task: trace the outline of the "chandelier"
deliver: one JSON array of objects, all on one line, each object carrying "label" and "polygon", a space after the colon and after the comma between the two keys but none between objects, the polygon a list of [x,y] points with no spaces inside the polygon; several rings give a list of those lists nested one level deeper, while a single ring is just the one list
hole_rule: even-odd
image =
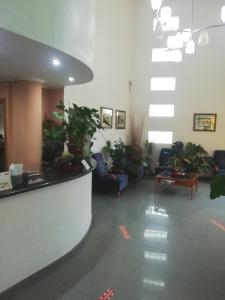
[{"label": "chandelier", "polygon": [[[168,36],[167,41],[167,50],[173,50],[184,49],[185,54],[194,54],[196,45],[194,38],[198,33],[199,35],[197,43],[200,46],[205,46],[209,44],[209,35],[208,30],[214,28],[225,27],[225,5],[221,9],[221,19],[223,23],[193,28],[194,18],[195,0],[192,0],[192,16],[191,27],[188,29],[184,29],[181,31],[175,30],[177,31],[176,35]],[[158,37],[159,38],[163,38],[163,34],[164,30],[168,23],[171,18],[171,8],[167,6],[162,6],[162,0],[151,0],[152,8],[154,12],[154,30]]]}]

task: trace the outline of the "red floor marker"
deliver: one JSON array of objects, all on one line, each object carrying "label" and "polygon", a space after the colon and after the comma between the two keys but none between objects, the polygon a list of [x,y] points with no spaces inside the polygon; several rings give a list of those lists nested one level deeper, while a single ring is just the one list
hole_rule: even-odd
[{"label": "red floor marker", "polygon": [[209,221],[220,229],[224,231],[225,233],[225,226],[224,225],[219,223],[218,221],[212,219],[212,220]]},{"label": "red floor marker", "polygon": [[113,297],[115,293],[112,289],[108,289],[103,295],[99,297],[99,300],[109,300]]},{"label": "red floor marker", "polygon": [[122,235],[124,239],[129,240],[131,240],[131,238],[125,226],[124,225],[120,225],[120,230]]}]

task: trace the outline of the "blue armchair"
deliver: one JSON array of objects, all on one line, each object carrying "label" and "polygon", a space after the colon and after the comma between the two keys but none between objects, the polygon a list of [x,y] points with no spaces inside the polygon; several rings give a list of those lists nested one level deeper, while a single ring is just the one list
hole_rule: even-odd
[{"label": "blue armchair", "polygon": [[160,151],[159,159],[156,166],[155,172],[156,174],[160,173],[164,171],[172,172],[173,170],[174,169],[169,166],[169,161],[170,157],[174,154],[174,152],[172,148],[162,148]]},{"label": "blue armchair", "polygon": [[123,174],[122,171],[118,170],[111,170],[113,171],[108,170],[103,159],[103,157],[101,153],[96,153],[92,155],[93,159],[95,159],[97,163],[96,167],[93,173],[93,189],[101,191],[110,192],[116,191],[118,195],[127,187],[128,181],[128,175]]},{"label": "blue armchair", "polygon": [[225,175],[225,150],[216,150],[214,153],[214,173],[217,175]]}]

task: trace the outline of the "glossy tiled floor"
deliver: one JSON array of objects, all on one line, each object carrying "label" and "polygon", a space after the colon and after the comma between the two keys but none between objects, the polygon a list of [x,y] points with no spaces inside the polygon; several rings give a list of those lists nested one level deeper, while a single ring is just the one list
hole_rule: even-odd
[{"label": "glossy tiled floor", "polygon": [[[209,201],[209,184],[201,183],[196,197],[191,201],[187,189],[175,187],[162,187],[160,194],[154,196],[152,182],[145,180],[130,186],[119,199],[113,196],[98,195],[93,197],[93,224],[85,245],[78,251],[68,256],[61,262],[35,276],[16,288],[0,296],[0,300],[52,300],[56,299],[65,300],[97,300],[110,287],[116,292],[112,299],[121,300],[225,300],[225,233],[225,228],[214,225],[225,224],[225,198],[221,198],[214,201]],[[126,227],[132,239],[124,240],[118,227],[122,224]],[[209,221],[214,219],[219,223],[213,223]]]}]

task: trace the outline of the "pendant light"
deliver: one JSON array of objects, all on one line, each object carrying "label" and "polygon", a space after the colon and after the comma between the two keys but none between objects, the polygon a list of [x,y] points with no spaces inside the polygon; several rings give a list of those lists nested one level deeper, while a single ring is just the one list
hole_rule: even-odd
[{"label": "pendant light", "polygon": [[203,30],[200,34],[199,36],[198,43],[199,46],[207,46],[209,43],[209,35],[207,30]]},{"label": "pendant light", "polygon": [[151,0],[152,9],[155,11],[155,10],[159,10],[162,4],[162,0]]},{"label": "pendant light", "polygon": [[[222,22],[218,24],[207,25],[194,28],[195,6],[195,2],[198,0],[192,0],[191,25],[189,29],[184,29],[175,35],[171,36],[167,36],[167,46],[168,50],[173,50],[184,49],[186,54],[191,54],[195,53],[195,47],[196,47],[194,39],[199,34],[197,44],[200,46],[205,46],[209,44],[209,35],[208,31],[212,29],[225,28],[225,4],[221,9],[221,16]],[[162,7],[162,0],[151,0],[151,4],[154,11],[154,24],[153,29],[157,34],[157,38],[162,39],[164,31],[169,31],[167,27],[173,17],[172,18],[171,9],[169,6]]]}]

